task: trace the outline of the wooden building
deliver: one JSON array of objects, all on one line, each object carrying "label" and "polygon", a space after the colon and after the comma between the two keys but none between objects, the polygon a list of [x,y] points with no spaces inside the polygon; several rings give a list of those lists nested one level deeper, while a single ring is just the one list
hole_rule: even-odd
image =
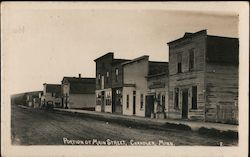
[{"label": "wooden building", "polygon": [[61,107],[61,85],[59,84],[50,84],[44,83],[43,86],[43,94],[41,100],[42,106],[40,107]]},{"label": "wooden building", "polygon": [[114,57],[114,53],[110,52],[94,60],[96,63],[96,111],[101,112],[106,112],[122,114],[122,83],[123,82],[122,75],[123,74],[121,64],[122,63],[129,60],[123,59],[115,59]]},{"label": "wooden building", "polygon": [[62,81],[62,100],[63,108],[79,109],[90,110],[95,110],[95,85],[96,79],[94,78],[82,78],[80,74],[79,73],[79,77],[64,77]]},{"label": "wooden building", "polygon": [[33,92],[28,92],[24,93],[24,95],[26,98],[26,106],[32,107],[32,108],[34,107],[35,108],[39,106],[40,106],[41,102],[41,99],[42,91],[31,91]]},{"label": "wooden building", "polygon": [[[161,74],[167,71],[167,63],[165,62],[157,62],[149,61],[149,56],[142,56],[140,57],[124,63],[122,63],[123,69],[123,97],[122,95],[123,101],[123,114],[126,115],[134,115],[144,117],[151,117],[151,115],[156,113],[156,110],[154,108],[155,95],[155,91],[150,93],[148,93],[148,76]],[[161,92],[163,92],[165,96],[167,93],[165,89]],[[168,82],[163,83],[166,85],[167,83]],[[158,90],[157,93],[159,92]]]},{"label": "wooden building", "polygon": [[[150,67],[148,75],[146,78],[147,78],[148,86],[147,84],[148,89],[148,93],[146,97],[146,105],[148,108],[146,111],[145,115],[146,117],[159,118],[163,119],[167,117],[168,109],[168,76],[168,63],[159,65],[158,64],[150,63],[152,65],[148,66]],[[160,73],[158,70],[160,70],[161,69]]]},{"label": "wooden building", "polygon": [[197,120],[213,122],[232,123],[238,123],[238,84],[239,42],[237,38],[233,38],[207,35],[206,29],[195,33],[186,33],[183,37],[168,43],[169,49],[169,95],[168,118],[181,119]]}]

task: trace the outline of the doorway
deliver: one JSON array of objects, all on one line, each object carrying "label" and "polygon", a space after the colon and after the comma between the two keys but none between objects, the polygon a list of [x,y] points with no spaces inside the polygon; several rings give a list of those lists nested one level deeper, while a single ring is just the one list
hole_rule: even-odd
[{"label": "doorway", "polygon": [[188,89],[184,89],[183,91],[182,89],[182,119],[188,119]]},{"label": "doorway", "polygon": [[133,115],[137,114],[136,113],[136,91],[133,91]]},{"label": "doorway", "polygon": [[104,103],[104,98],[105,92],[103,90],[101,93],[101,112],[104,112],[104,106],[105,108]]},{"label": "doorway", "polygon": [[147,95],[146,98],[146,104],[145,113],[145,117],[151,117],[151,113],[153,113],[154,105],[154,96],[152,95]]}]

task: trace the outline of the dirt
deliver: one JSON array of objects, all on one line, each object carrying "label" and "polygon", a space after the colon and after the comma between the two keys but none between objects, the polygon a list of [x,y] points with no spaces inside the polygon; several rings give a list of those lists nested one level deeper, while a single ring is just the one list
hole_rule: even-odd
[{"label": "dirt", "polygon": [[[11,137],[13,145],[57,145],[72,144],[72,141],[93,141],[94,138],[101,143],[110,139],[111,143],[115,141],[125,141],[126,145],[137,144],[136,141],[141,145],[159,144],[159,140],[167,145],[191,145],[214,146],[218,146],[221,144],[228,146],[237,145],[237,140],[227,139],[220,137],[213,137],[200,134],[196,132],[183,130],[173,130],[175,129],[166,130],[148,129],[126,125],[106,121],[102,121],[91,118],[82,117],[77,115],[68,115],[56,112],[37,109],[25,109],[12,105],[11,124]],[[63,138],[66,138],[69,143],[65,142]]]}]

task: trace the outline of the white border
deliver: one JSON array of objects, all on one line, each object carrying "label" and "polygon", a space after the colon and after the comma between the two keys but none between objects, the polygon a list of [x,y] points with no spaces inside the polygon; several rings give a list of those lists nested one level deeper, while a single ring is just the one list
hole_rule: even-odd
[{"label": "white border", "polygon": [[110,147],[102,146],[100,147],[90,146],[12,146],[10,142],[10,89],[8,89],[8,78],[5,77],[9,70],[4,68],[6,59],[5,54],[9,48],[4,46],[4,39],[5,41],[3,22],[1,22],[1,73],[2,75],[1,80],[2,84],[1,93],[1,139],[2,155],[14,157],[15,156],[65,156],[107,156],[111,157],[124,156],[155,156],[159,157],[166,156],[225,156],[227,157],[232,156],[238,156],[242,157],[247,156],[248,140],[248,98],[249,62],[249,3],[245,2],[141,2],[137,3],[133,2],[1,2],[1,21],[3,21],[5,16],[5,9],[16,9],[17,11],[21,4],[22,8],[33,9],[89,9],[93,8],[97,9],[128,10],[141,9],[179,11],[201,11],[206,13],[229,14],[239,14],[239,20],[240,57],[239,98],[239,146],[235,147],[214,147],[192,146],[187,146],[165,147],[160,146],[154,147],[147,146],[137,147]]}]

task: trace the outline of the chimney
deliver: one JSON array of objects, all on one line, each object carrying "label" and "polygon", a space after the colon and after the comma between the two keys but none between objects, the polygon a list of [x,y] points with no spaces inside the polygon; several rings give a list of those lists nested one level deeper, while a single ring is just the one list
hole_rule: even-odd
[{"label": "chimney", "polygon": [[81,74],[79,72],[79,78],[81,78]]}]

